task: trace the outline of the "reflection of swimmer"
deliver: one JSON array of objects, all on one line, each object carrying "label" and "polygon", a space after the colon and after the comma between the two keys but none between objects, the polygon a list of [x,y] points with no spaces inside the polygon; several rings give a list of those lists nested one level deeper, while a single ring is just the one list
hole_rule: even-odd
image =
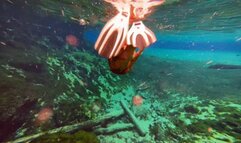
[{"label": "reflection of swimmer", "polygon": [[103,28],[95,44],[95,48],[101,56],[102,56],[109,59],[110,58],[117,56],[120,52],[124,45],[129,27],[130,9],[130,3],[120,0],[115,1],[113,0],[104,0],[115,6],[119,12],[118,14],[108,21],[104,27]]},{"label": "reflection of swimmer", "polygon": [[[142,20],[153,11],[150,10],[155,6],[160,5],[165,1],[163,0],[141,0],[137,1],[133,0],[104,0],[110,3],[118,10],[118,14],[108,21],[102,30],[95,44],[95,48],[100,55],[108,59],[111,71],[118,74],[123,74],[128,72],[139,56],[143,51],[147,47],[156,41],[156,38],[153,32],[143,24]],[[129,30],[129,25],[132,25],[130,29]],[[140,49],[136,52],[136,48]],[[127,44],[129,46],[124,46]]]},{"label": "reflection of swimmer", "polygon": [[108,59],[109,63],[110,69],[113,73],[120,74],[124,74],[128,72],[129,72],[133,65],[141,54],[143,50],[136,51],[137,49],[131,45],[128,45],[124,48],[123,48],[119,55],[115,57]]}]

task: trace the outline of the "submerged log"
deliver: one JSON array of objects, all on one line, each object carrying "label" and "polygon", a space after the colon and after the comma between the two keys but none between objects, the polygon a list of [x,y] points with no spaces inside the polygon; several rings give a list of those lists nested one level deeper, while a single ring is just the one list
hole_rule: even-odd
[{"label": "submerged log", "polygon": [[110,113],[97,119],[87,121],[71,125],[69,125],[61,127],[47,131],[32,135],[20,138],[13,141],[8,142],[11,143],[16,143],[27,142],[35,139],[47,134],[52,134],[60,132],[64,132],[67,133],[85,129],[89,128],[93,128],[98,125],[105,122],[106,121],[111,119],[115,119],[125,114],[126,113],[130,119],[131,123],[120,124],[116,124],[107,128],[98,128],[94,130],[95,133],[100,134],[112,133],[114,132],[126,130],[131,128],[135,127],[140,135],[143,136],[146,134],[146,133],[142,127],[141,126],[138,120],[135,116],[123,101],[121,101],[121,107],[124,109],[114,112]]},{"label": "submerged log", "polygon": [[142,127],[141,126],[139,122],[139,121],[127,106],[124,102],[125,101],[121,101],[121,105],[124,110],[128,115],[130,118],[132,122],[135,126],[138,132],[141,136],[144,136],[146,133]]},{"label": "submerged log", "polygon": [[80,130],[93,127],[99,124],[100,124],[105,121],[108,120],[112,119],[117,118],[124,114],[124,112],[122,109],[121,111],[113,112],[99,118],[94,120],[91,120],[79,123],[73,125],[69,125],[61,127],[47,131],[32,135],[20,138],[16,140],[8,142],[11,143],[18,143],[30,141],[37,138],[47,134],[52,134],[60,132],[67,132],[65,133],[71,132],[76,130]]},{"label": "submerged log", "polygon": [[219,64],[216,64],[208,66],[209,69],[219,69],[217,70],[223,69],[227,69],[225,70],[230,69],[241,69],[241,65],[233,65]]}]

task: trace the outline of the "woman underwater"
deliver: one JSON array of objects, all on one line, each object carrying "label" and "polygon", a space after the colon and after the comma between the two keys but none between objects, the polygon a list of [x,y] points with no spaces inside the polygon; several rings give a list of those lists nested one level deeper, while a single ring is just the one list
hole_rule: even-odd
[{"label": "woman underwater", "polygon": [[[95,44],[95,48],[101,56],[107,58],[109,63],[110,69],[113,73],[120,74],[124,74],[130,71],[131,68],[146,47],[147,47],[154,43],[156,40],[155,34],[143,24],[142,20],[151,13],[151,8],[155,6],[163,4],[164,0],[104,0],[109,3],[110,3],[118,10],[118,14],[108,21],[102,30]],[[130,29],[129,30],[129,25],[132,25]]]}]

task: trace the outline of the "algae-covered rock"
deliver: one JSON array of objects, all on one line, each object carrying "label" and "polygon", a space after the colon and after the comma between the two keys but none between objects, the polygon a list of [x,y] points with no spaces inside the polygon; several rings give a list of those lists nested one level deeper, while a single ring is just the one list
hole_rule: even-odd
[{"label": "algae-covered rock", "polygon": [[196,114],[199,112],[198,108],[196,108],[196,107],[192,105],[187,105],[189,106],[185,106],[184,109],[185,111],[189,113]]}]

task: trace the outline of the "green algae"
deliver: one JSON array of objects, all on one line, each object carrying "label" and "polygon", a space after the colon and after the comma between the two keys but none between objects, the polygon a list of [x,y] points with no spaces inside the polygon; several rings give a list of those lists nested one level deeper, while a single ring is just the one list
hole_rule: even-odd
[{"label": "green algae", "polygon": [[234,137],[237,139],[241,140],[240,134],[241,132],[241,118],[235,118],[231,115],[234,115],[231,113],[230,115],[226,115],[225,114],[224,119],[222,119],[214,123],[213,124],[213,128],[218,131],[222,133],[224,133]]},{"label": "green algae", "polygon": [[209,122],[211,121],[199,121],[195,123],[191,123],[193,124],[187,126],[188,131],[193,133],[194,134],[201,134],[206,135],[204,136],[210,135],[208,131],[208,128],[210,128],[209,124],[208,126],[208,122]]},{"label": "green algae", "polygon": [[[80,50],[80,51],[64,49],[65,54],[64,56],[56,54],[49,55],[46,62],[48,66],[49,72],[52,76],[54,82],[56,92],[54,100],[54,106],[57,113],[56,114],[59,120],[58,124],[67,124],[67,118],[71,122],[75,122],[79,120],[85,119],[94,119],[99,113],[94,110],[101,110],[101,108],[105,107],[105,104],[109,102],[110,97],[119,89],[117,85],[124,86],[117,82],[121,80],[121,78],[112,74],[107,68],[106,62],[92,54],[88,51]],[[67,109],[71,106],[71,110]],[[115,84],[117,86],[112,86]],[[69,113],[73,110],[71,114]]]},{"label": "green algae", "polygon": [[83,131],[79,131],[73,134],[63,133],[48,134],[36,139],[30,142],[33,143],[54,143],[58,142],[65,143],[98,143],[100,142],[96,136],[95,134],[89,132]]},{"label": "green algae", "polygon": [[[163,101],[161,105],[156,102],[154,102],[156,109],[153,111],[157,111],[158,105],[162,106],[162,110],[166,111],[165,108],[170,109],[166,114],[161,114],[169,121],[165,122],[161,120],[158,122],[154,122],[150,129],[150,133],[157,140],[164,137],[166,141],[171,142],[175,141],[182,142],[221,142],[219,143],[240,141],[240,118],[241,114],[238,105],[234,103],[225,102],[221,102],[218,100],[205,100],[197,98],[190,98],[186,95],[180,94],[175,93],[175,91],[165,91],[166,96],[169,96],[168,100]],[[165,123],[173,124],[175,128],[171,128],[165,127]]]},{"label": "green algae", "polygon": [[[213,105],[208,105],[216,108],[210,108],[213,110],[200,110],[200,112],[203,112],[210,113],[216,116],[216,118],[213,118],[207,115],[204,119],[203,117],[192,121],[192,123],[186,126],[187,131],[193,134],[195,134],[196,139],[194,140],[204,140],[208,138],[215,140],[216,143],[219,139],[220,142],[230,141],[229,142],[236,140],[240,140],[240,133],[241,117],[239,109],[235,106],[236,108],[228,106],[227,105],[226,103],[222,103],[216,102],[211,101],[210,103]],[[199,107],[199,109],[206,109],[208,108]],[[198,114],[202,114],[204,113],[200,113]]]}]

